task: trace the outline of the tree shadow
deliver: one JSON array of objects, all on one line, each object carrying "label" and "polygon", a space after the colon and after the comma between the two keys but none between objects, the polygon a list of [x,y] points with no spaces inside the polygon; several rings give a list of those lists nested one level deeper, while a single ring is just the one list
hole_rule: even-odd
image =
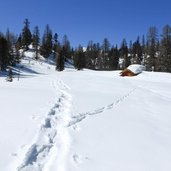
[{"label": "tree shadow", "polygon": [[34,77],[35,76],[31,74],[43,74],[41,73],[40,73],[24,65],[18,64],[17,66],[13,67],[9,66],[7,70],[5,71],[0,71],[0,77],[8,77],[9,71],[10,68],[12,70],[12,74],[13,78],[19,78],[17,77],[22,78]]}]

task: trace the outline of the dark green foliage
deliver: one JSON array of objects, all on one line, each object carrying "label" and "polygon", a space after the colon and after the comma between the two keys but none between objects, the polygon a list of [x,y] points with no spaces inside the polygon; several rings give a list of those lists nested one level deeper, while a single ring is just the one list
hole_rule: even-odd
[{"label": "dark green foliage", "polygon": [[21,48],[22,48],[22,36],[20,34],[15,45],[18,50]]},{"label": "dark green foliage", "polygon": [[159,45],[160,47],[160,54],[158,58],[157,65],[157,70],[160,71],[167,72],[171,72],[171,27],[168,25],[166,25],[163,29],[162,37],[161,41],[161,45]]},{"label": "dark green foliage", "polygon": [[141,47],[142,51],[142,54],[145,54],[146,52],[145,40],[145,36],[143,34],[142,39],[142,43]]},{"label": "dark green foliage", "polygon": [[53,39],[53,50],[56,51],[58,47],[57,48],[58,44],[58,35],[59,34],[55,33]]},{"label": "dark green foliage", "polygon": [[9,49],[8,43],[4,36],[0,33],[0,70],[5,70],[10,62],[9,55],[9,50],[8,47]]},{"label": "dark green foliage", "polygon": [[132,51],[133,59],[133,63],[140,64],[141,64],[142,60],[142,47],[140,43],[139,36],[136,41],[137,42],[134,42]]},{"label": "dark green foliage", "polygon": [[87,68],[92,69],[98,69],[102,68],[101,52],[101,47],[99,43],[93,43],[93,41],[89,41],[87,48],[85,52],[86,64],[85,64]]},{"label": "dark green foliage", "polygon": [[13,34],[8,30],[10,29],[7,29],[6,34],[6,36],[5,36],[8,43],[8,48],[11,49],[12,49],[12,45],[14,44],[14,39],[13,41],[14,37]]},{"label": "dark green foliage", "polygon": [[93,43],[93,41],[89,41],[87,47],[85,54],[86,58],[86,67],[90,69],[94,69],[95,67],[95,61],[98,56],[97,51],[96,44]]},{"label": "dark green foliage", "polygon": [[145,60],[146,69],[150,71],[152,70],[156,70],[156,57],[157,49],[158,35],[157,28],[155,27],[150,27],[148,31],[147,38],[147,45],[148,43],[147,51],[147,55]]},{"label": "dark green foliage", "polygon": [[110,61],[109,59],[110,62],[109,64],[111,65],[109,66],[111,70],[115,70],[118,69],[119,59],[119,52],[117,46],[115,47],[113,46],[110,51],[109,54],[110,59],[109,57]]},{"label": "dark green foliage", "polygon": [[68,39],[67,35],[65,35],[64,34],[62,43],[63,45],[63,51],[65,58],[71,58],[71,50],[70,41]]},{"label": "dark green foliage", "polygon": [[25,19],[24,23],[24,27],[22,31],[22,45],[25,50],[28,50],[28,46],[32,43],[32,36],[31,32],[29,28],[29,24],[30,24],[28,20],[29,19]]},{"label": "dark green foliage", "polygon": [[10,29],[7,29],[5,37],[8,43],[8,65],[13,65],[13,67],[16,63],[16,52],[15,43],[16,45],[17,38],[13,33],[8,30]]},{"label": "dark green foliage", "polygon": [[131,63],[131,61],[129,60],[131,60],[128,56],[128,49],[126,39],[123,39],[120,50],[120,56],[123,60],[123,65],[122,63],[121,69],[124,69],[128,67]]},{"label": "dark green foliage", "polygon": [[105,69],[109,70],[110,68],[110,58],[109,60],[110,56],[109,58],[110,47],[110,43],[108,39],[106,37],[103,41],[102,46],[102,56],[103,60],[102,58],[103,62],[102,69]]},{"label": "dark green foliage", "polygon": [[56,70],[59,71],[63,71],[64,69],[64,57],[65,59],[64,52],[64,46],[63,48],[59,53],[57,56],[56,61]]},{"label": "dark green foliage", "polygon": [[108,39],[106,38],[104,38],[102,45],[102,52],[105,57],[106,54],[107,56],[110,50],[110,43]]},{"label": "dark green foliage", "polygon": [[49,26],[50,25],[46,25],[46,26],[43,36],[42,40],[42,44],[40,48],[40,51],[41,55],[45,57],[46,58],[50,57],[49,56],[52,52],[53,47],[52,38],[52,32]]},{"label": "dark green foliage", "polygon": [[33,46],[35,49],[36,54],[35,58],[37,61],[38,57],[39,48],[40,40],[39,29],[37,25],[34,29],[33,36]]},{"label": "dark green foliage", "polygon": [[17,40],[16,45],[15,43],[15,48],[16,52],[15,57],[16,63],[19,63],[20,61],[20,56],[21,58],[19,51],[22,46],[22,44],[21,39],[22,41],[21,35],[20,35]]},{"label": "dark green foliage", "polygon": [[76,50],[74,56],[74,65],[76,69],[80,70],[84,68],[85,68],[85,54],[83,50],[83,48],[80,44],[79,46]]}]

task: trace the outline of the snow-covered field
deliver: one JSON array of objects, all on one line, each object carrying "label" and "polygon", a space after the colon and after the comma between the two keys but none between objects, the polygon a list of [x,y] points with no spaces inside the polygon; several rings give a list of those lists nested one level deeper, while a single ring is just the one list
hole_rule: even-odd
[{"label": "snow-covered field", "polygon": [[21,74],[18,82],[17,75],[13,82],[6,82],[3,76],[0,77],[0,168],[1,171],[107,171],[171,171],[171,165],[171,74],[165,73],[144,72],[136,77],[119,77],[119,71],[93,71],[87,70],[79,71],[69,68],[62,72],[56,72],[53,66],[43,62],[38,62],[26,59],[22,63]]}]

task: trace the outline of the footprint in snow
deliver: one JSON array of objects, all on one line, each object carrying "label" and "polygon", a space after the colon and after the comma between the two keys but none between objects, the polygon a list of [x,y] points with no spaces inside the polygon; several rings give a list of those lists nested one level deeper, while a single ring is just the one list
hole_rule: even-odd
[{"label": "footprint in snow", "polygon": [[74,163],[78,165],[83,163],[85,161],[90,159],[87,157],[82,157],[77,154],[75,154],[74,153],[73,158]]},{"label": "footprint in snow", "polygon": [[82,162],[81,157],[80,159],[79,155],[75,154],[74,153],[73,158],[74,163],[79,164],[83,163]]},{"label": "footprint in snow", "polygon": [[11,153],[11,156],[16,157],[17,157],[17,153]]},{"label": "footprint in snow", "polygon": [[73,125],[72,127],[74,131],[80,131],[80,127],[77,125]]}]

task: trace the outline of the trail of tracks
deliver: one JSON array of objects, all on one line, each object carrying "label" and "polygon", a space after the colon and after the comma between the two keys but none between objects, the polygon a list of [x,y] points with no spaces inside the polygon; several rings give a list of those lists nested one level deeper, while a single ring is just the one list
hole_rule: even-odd
[{"label": "trail of tracks", "polygon": [[65,85],[62,80],[58,81],[59,82],[54,81],[53,84],[54,89],[58,92],[58,96],[55,103],[48,113],[43,123],[40,128],[39,132],[35,141],[28,149],[23,160],[19,166],[17,170],[20,171],[40,171],[49,170],[47,166],[53,164],[53,156],[55,156],[55,163],[59,158],[60,163],[58,163],[58,170],[65,171],[65,166],[66,166],[65,162],[68,154],[69,153],[70,139],[68,131],[68,127],[73,126],[87,118],[89,116],[96,115],[112,109],[128,98],[137,88],[134,88],[126,94],[121,97],[117,100],[107,105],[92,111],[81,113],[77,115],[71,117],[70,111],[71,109],[72,98],[68,91],[70,88],[66,85]]},{"label": "trail of tracks", "polygon": [[[46,118],[44,119],[44,123],[41,125],[39,133],[37,136],[36,140],[30,147],[25,155],[24,159],[18,168],[18,171],[40,171],[44,170],[45,166],[49,161],[48,161],[51,157],[51,156],[52,151],[56,151],[58,150],[55,150],[60,148],[58,151],[62,151],[63,154],[59,154],[61,158],[62,157],[65,157],[67,152],[68,147],[65,147],[69,145],[66,141],[66,144],[64,140],[69,141],[69,136],[66,127],[70,119],[69,116],[70,116],[69,111],[70,113],[71,101],[71,97],[67,91],[66,92],[67,87],[61,82],[58,82],[58,85],[54,84],[53,84],[56,91],[59,91],[59,96],[56,101],[54,105],[49,111]],[[61,171],[64,171],[65,164],[62,165],[64,166],[60,165],[60,167]],[[63,143],[61,148],[61,141]],[[56,87],[58,86],[59,88]],[[57,158],[59,157],[58,155]]]},{"label": "trail of tracks", "polygon": [[92,111],[87,112],[78,114],[78,115],[72,117],[71,121],[69,122],[68,127],[72,126],[80,122],[88,117],[88,116],[95,115],[105,112],[105,111],[113,109],[115,107],[128,98],[137,88],[134,88],[126,94],[121,97],[115,101],[107,105],[100,108],[96,109]]}]

